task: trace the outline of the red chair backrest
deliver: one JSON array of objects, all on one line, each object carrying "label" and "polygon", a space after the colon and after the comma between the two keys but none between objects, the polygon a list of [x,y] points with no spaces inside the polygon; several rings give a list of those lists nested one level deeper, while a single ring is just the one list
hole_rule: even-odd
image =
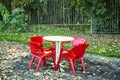
[{"label": "red chair backrest", "polygon": [[78,45],[74,47],[73,47],[71,51],[75,53],[74,54],[76,55],[76,58],[79,58],[83,56],[87,47],[88,47],[88,44],[82,44]]},{"label": "red chair backrest", "polygon": [[73,44],[73,47],[77,46],[77,45],[86,43],[86,39],[82,38],[74,38],[73,42],[72,40]]},{"label": "red chair backrest", "polygon": [[41,51],[42,49],[43,36],[32,36],[29,41],[30,51],[31,49],[32,54],[36,54],[37,51]]}]

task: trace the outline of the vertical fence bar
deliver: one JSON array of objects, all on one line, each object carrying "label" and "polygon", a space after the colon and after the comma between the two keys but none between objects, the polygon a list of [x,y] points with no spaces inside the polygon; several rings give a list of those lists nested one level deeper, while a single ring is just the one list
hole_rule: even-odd
[{"label": "vertical fence bar", "polygon": [[91,17],[91,35],[93,32],[93,23],[92,25],[93,21],[92,16]]}]

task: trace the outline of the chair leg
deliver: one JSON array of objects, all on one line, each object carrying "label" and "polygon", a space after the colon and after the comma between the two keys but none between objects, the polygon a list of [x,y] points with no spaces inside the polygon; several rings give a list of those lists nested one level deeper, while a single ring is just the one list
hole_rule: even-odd
[{"label": "chair leg", "polygon": [[83,57],[80,58],[80,60],[82,65],[82,69],[85,73],[86,71],[84,63]]},{"label": "chair leg", "polygon": [[60,60],[59,58],[57,65],[55,62],[55,58],[54,61],[54,69],[57,71],[60,67]]},{"label": "chair leg", "polygon": [[34,63],[35,58],[34,54],[31,59],[29,64],[29,68],[33,67],[32,66],[33,61]]},{"label": "chair leg", "polygon": [[44,57],[42,61],[42,66],[45,66],[46,64],[46,59]]},{"label": "chair leg", "polygon": [[39,58],[38,64],[36,68],[36,71],[37,73],[41,64],[42,58]]},{"label": "chair leg", "polygon": [[70,63],[72,70],[72,72],[75,76],[76,73],[74,64],[73,60],[70,59]]},{"label": "chair leg", "polygon": [[56,70],[56,72],[59,68],[59,61],[56,65],[56,63],[54,63],[54,70]]},{"label": "chair leg", "polygon": [[53,56],[52,59],[55,67],[55,58]]},{"label": "chair leg", "polygon": [[74,60],[74,66],[76,66],[76,60]]}]

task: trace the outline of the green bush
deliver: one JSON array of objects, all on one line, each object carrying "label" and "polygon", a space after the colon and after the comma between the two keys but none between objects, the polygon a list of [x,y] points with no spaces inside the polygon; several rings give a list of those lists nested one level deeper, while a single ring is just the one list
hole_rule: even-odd
[{"label": "green bush", "polygon": [[6,6],[1,3],[0,4],[0,14],[3,18],[2,22],[1,20],[0,23],[0,29],[5,30],[11,31],[14,32],[21,32],[21,31],[25,32],[27,29],[28,25],[27,20],[28,22],[28,16],[29,15],[25,14],[25,12],[23,8],[16,8],[12,10],[11,9],[11,14],[6,7]]},{"label": "green bush", "polygon": [[27,24],[28,16],[27,14],[26,16],[24,9],[20,8],[14,8],[16,9],[12,10],[12,13],[10,17],[10,29],[16,31],[14,32],[26,31],[28,26]]},{"label": "green bush", "polygon": [[10,14],[8,10],[5,5],[4,6],[1,2],[0,5],[0,15],[1,15],[3,19],[4,20],[0,21],[0,30],[3,29],[1,30],[6,29],[6,25],[10,24],[9,23],[9,18]]}]

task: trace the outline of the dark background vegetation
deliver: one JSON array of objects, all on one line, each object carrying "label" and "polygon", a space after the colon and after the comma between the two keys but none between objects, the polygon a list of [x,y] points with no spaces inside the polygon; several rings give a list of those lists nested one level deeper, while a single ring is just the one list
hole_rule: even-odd
[{"label": "dark background vegetation", "polygon": [[[0,29],[12,29],[15,31],[24,31],[29,30],[29,26],[33,24],[47,24],[66,25],[72,26],[76,25],[81,26],[79,25],[89,25],[92,34],[93,33],[120,33],[120,0],[0,0],[0,26],[1,24]],[[83,26],[85,27],[87,26]]]}]

